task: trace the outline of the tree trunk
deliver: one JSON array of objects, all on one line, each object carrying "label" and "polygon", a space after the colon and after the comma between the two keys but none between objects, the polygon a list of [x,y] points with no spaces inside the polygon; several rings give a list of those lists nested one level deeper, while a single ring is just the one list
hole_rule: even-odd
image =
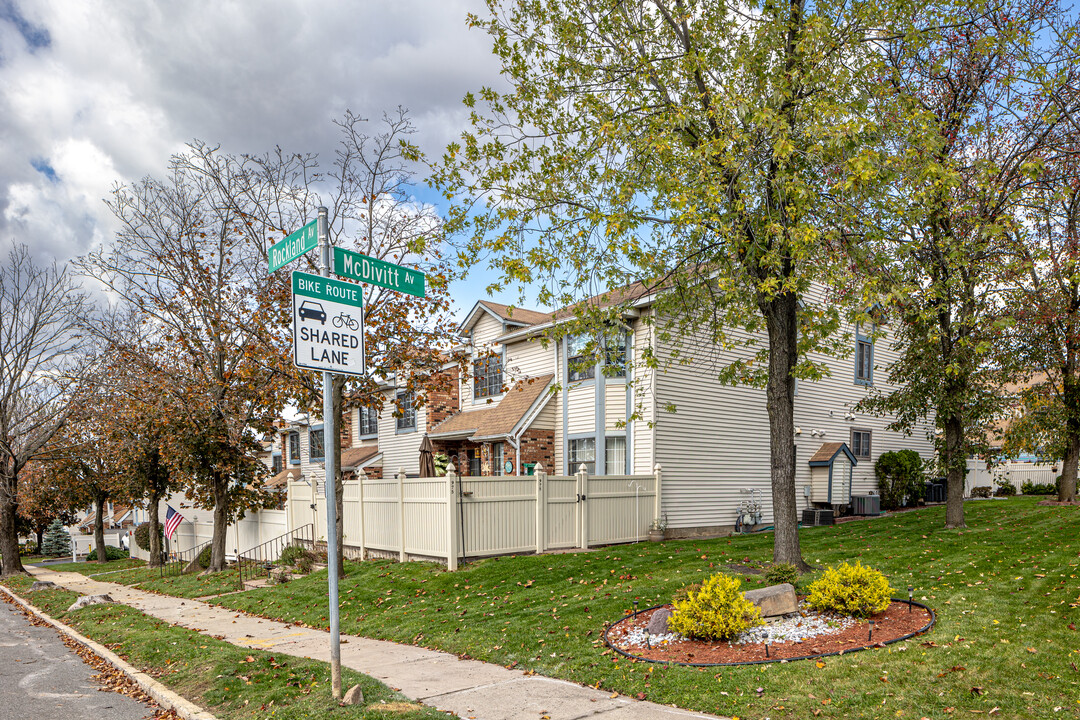
[{"label": "tree trunk", "polygon": [[14,474],[5,473],[0,479],[0,557],[3,575],[13,575],[25,572],[20,559],[16,522],[17,502],[16,498],[17,478]]},{"label": "tree trunk", "polygon": [[162,540],[160,534],[159,512],[160,494],[156,489],[152,487],[148,499],[149,550],[150,556],[149,567],[160,567],[162,564]]},{"label": "tree trunk", "polygon": [[1062,502],[1071,502],[1077,500],[1077,475],[1080,462],[1080,380],[1074,377],[1070,367],[1066,366],[1063,383],[1063,402],[1065,406],[1066,421],[1065,426],[1065,449],[1058,491],[1058,500]]},{"label": "tree trunk", "polygon": [[226,536],[229,516],[228,507],[228,478],[219,473],[215,472],[212,481],[212,489],[214,498],[212,546],[210,565],[206,572],[219,572],[225,569]]},{"label": "tree trunk", "polygon": [[795,486],[793,405],[794,401],[794,369],[797,363],[797,297],[792,293],[786,293],[760,303],[766,322],[769,340],[769,370],[766,390],[770,432],[771,483],[774,518],[774,563],[790,563],[805,572],[811,567],[802,559],[798,529],[798,519]]},{"label": "tree trunk", "polygon": [[964,440],[963,420],[958,414],[952,414],[943,421],[945,440],[945,460],[947,486],[946,501],[946,529],[966,528],[964,517],[963,498],[966,475],[966,458],[963,452]]},{"label": "tree trunk", "polygon": [[344,571],[343,494],[343,474],[341,466],[341,450],[340,431],[343,425],[343,397],[345,377],[334,375],[332,383],[332,397],[334,420],[334,427],[338,435],[334,444],[334,465],[336,470],[334,479],[336,518],[336,559],[339,577],[344,577]]},{"label": "tree trunk", "polygon": [[107,552],[105,547],[104,528],[104,507],[108,497],[100,495],[95,499],[94,506],[95,515],[94,532],[94,540],[97,557],[97,562],[104,563],[108,562]]}]

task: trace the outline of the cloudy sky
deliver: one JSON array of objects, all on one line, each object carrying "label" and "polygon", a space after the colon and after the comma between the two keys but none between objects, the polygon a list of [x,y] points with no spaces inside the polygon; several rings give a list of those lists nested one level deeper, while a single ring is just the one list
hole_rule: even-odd
[{"label": "cloudy sky", "polygon": [[[335,0],[316,2],[297,0],[187,0],[180,2],[93,0],[0,0],[0,251],[5,257],[13,242],[30,244],[40,257],[65,261],[109,241],[116,226],[102,200],[115,184],[164,173],[169,156],[196,137],[232,153],[268,151],[275,146],[330,158],[338,135],[331,121],[347,109],[371,119],[400,105],[408,108],[419,131],[417,139],[424,151],[435,154],[463,129],[466,117],[460,100],[467,91],[498,84],[498,67],[485,34],[465,27],[466,13],[483,11],[481,0]],[[455,292],[459,310],[469,310],[484,284],[473,279]],[[432,192],[417,188],[419,199],[435,202]]]}]

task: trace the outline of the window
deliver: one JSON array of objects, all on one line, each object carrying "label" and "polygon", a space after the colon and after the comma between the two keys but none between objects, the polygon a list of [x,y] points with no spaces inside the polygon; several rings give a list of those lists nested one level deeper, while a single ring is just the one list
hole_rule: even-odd
[{"label": "window", "polygon": [[580,336],[572,336],[567,340],[568,356],[568,379],[572,382],[595,378],[595,361],[592,355],[586,352],[588,338]]},{"label": "window", "polygon": [[498,476],[503,475],[504,463],[504,444],[500,442],[492,444],[492,451],[493,475]]},{"label": "window", "polygon": [[366,407],[361,407],[359,413],[360,427],[359,429],[361,437],[376,436],[378,431],[378,413],[375,409]]},{"label": "window", "polygon": [[288,452],[290,464],[298,464],[301,462],[300,451],[300,438],[298,432],[290,432],[288,435]]},{"label": "window", "polygon": [[396,427],[398,431],[407,431],[416,429],[416,410],[414,406],[414,392],[410,391],[402,391],[397,393],[396,399],[400,415],[396,420]]},{"label": "window", "polygon": [[492,397],[502,394],[503,390],[502,367],[502,356],[493,354],[482,358],[478,358],[473,362],[474,380],[474,398]]},{"label": "window", "polygon": [[626,437],[609,437],[605,439],[605,473],[616,475],[626,473]]},{"label": "window", "polygon": [[604,374],[609,377],[626,377],[627,347],[627,337],[625,333],[619,332],[620,333],[606,339],[605,344],[605,360],[607,368]]},{"label": "window", "polygon": [[855,382],[859,384],[872,385],[873,383],[872,375],[873,371],[873,342],[871,338],[860,334],[860,328],[857,324],[856,329],[856,355]]},{"label": "window", "polygon": [[589,474],[595,474],[595,447],[596,443],[595,438],[580,438],[569,440],[569,455],[570,473],[576,474],[581,464],[585,465]]},{"label": "window", "polygon": [[869,459],[871,455],[871,431],[861,430],[852,430],[850,447],[855,457],[860,460]]},{"label": "window", "polygon": [[316,462],[323,461],[325,456],[324,443],[324,430],[320,428],[316,430],[309,430],[309,458],[311,462]]},{"label": "window", "polygon": [[282,457],[280,453],[272,453],[272,461],[271,474],[276,475],[281,472],[283,468],[283,464]]},{"label": "window", "polygon": [[480,476],[481,472],[481,467],[480,458],[476,455],[476,451],[472,449],[467,450],[468,466],[468,474],[473,477]]}]

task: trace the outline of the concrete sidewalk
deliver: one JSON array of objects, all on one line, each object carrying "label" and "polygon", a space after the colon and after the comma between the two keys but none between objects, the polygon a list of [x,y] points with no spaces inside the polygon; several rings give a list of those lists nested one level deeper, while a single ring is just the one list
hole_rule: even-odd
[{"label": "concrete sidewalk", "polygon": [[[342,634],[341,659],[342,665],[381,680],[413,700],[475,720],[507,720],[548,716],[553,720],[571,720],[593,716],[601,720],[637,720],[717,717],[618,696],[603,691],[474,660],[462,660],[451,654],[412,646]],[[81,594],[109,594],[115,600],[169,623],[223,639],[235,645],[329,662],[329,644],[327,632],[259,618],[195,601],[145,592],[122,585],[94,580],[76,573],[50,571],[46,568],[27,568],[37,579],[50,581]]]}]

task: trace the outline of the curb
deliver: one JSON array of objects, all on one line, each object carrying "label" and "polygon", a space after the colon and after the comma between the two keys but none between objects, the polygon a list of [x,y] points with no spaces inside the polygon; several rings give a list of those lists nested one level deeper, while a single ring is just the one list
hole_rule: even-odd
[{"label": "curb", "polygon": [[25,609],[71,639],[86,647],[130,678],[147,695],[166,710],[173,710],[182,720],[218,720],[215,716],[174,692],[155,679],[132,666],[110,650],[44,613],[6,587],[0,585],[0,590]]}]

